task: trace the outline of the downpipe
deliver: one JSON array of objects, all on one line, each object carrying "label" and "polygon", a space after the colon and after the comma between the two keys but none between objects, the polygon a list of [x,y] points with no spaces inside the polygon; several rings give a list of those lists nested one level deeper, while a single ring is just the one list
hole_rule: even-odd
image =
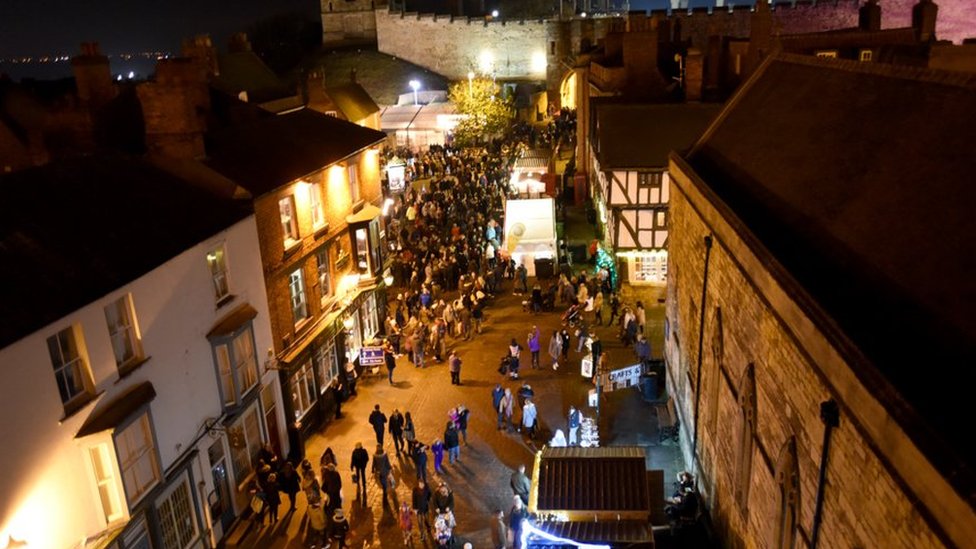
[{"label": "downpipe", "polygon": [[835,400],[831,399],[820,403],[820,417],[824,425],[824,435],[819,473],[818,484],[813,521],[811,529],[812,533],[810,549],[816,549],[818,542],[821,522],[827,470],[832,431],[839,426],[839,409]]},{"label": "downpipe", "polygon": [[704,237],[705,253],[702,290],[700,304],[698,344],[697,367],[695,389],[694,418],[692,455],[694,474],[697,479],[700,466],[700,462],[697,450],[699,438],[699,418],[703,354],[703,342],[707,292],[710,257],[713,241],[711,234]]}]

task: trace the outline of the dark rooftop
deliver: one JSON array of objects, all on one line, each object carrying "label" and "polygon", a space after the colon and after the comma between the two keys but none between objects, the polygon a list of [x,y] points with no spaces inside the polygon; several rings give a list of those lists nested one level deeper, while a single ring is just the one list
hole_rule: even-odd
[{"label": "dark rooftop", "polygon": [[239,92],[246,91],[248,95],[248,101],[256,103],[264,103],[296,95],[296,89],[281,79],[252,51],[238,51],[240,52],[225,53],[218,56],[219,75],[214,79],[214,87],[226,92],[236,97]]},{"label": "dark rooftop", "polygon": [[661,104],[642,104],[593,101],[594,115],[596,122],[594,126],[594,143],[599,142],[599,156],[601,168],[665,168],[668,164],[668,154],[673,150],[681,152],[690,148],[721,109],[721,105],[701,103]]},{"label": "dark rooftop", "polygon": [[141,159],[122,156],[96,156],[67,160],[0,176],[0,299],[0,349],[94,301],[145,274],[202,241],[250,215],[250,205],[219,199]]},{"label": "dark rooftop", "polygon": [[448,82],[445,77],[402,59],[379,52],[374,49],[340,49],[321,52],[308,66],[321,67],[327,88],[352,82],[352,74],[355,70],[355,79],[378,105],[396,105],[400,94],[409,93],[408,81],[415,79],[420,81],[423,90],[447,90]]},{"label": "dark rooftop", "polygon": [[347,84],[335,86],[331,86],[327,89],[327,93],[335,103],[337,107],[345,116],[348,121],[357,121],[365,118],[374,113],[378,113],[380,109],[376,103],[369,95],[363,87],[357,83],[353,82]]},{"label": "dark rooftop", "polygon": [[687,158],[688,163],[817,304],[806,306],[841,350],[849,339],[858,351],[844,351],[855,372],[935,464],[973,503],[972,464],[975,455],[970,433],[971,367],[976,364],[976,317],[971,309],[976,300],[976,186],[972,185],[976,167],[976,76],[885,65],[784,55],[767,61],[731,101],[723,114]]},{"label": "dark rooftop", "polygon": [[242,186],[256,198],[281,186],[326,167],[385,139],[384,133],[306,109],[286,114],[261,116],[208,133],[206,137],[207,165]]},{"label": "dark rooftop", "polygon": [[548,448],[543,451],[539,468],[537,509],[541,512],[557,510],[568,511],[638,511],[649,510],[644,449],[635,447],[614,447],[610,448]]}]

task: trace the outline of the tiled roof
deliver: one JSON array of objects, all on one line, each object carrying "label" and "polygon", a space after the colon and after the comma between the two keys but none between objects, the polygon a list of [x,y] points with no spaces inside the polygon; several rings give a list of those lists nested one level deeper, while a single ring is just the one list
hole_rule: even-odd
[{"label": "tiled roof", "polygon": [[721,109],[721,105],[697,103],[667,104],[622,104],[596,100],[592,102],[597,124],[593,127],[594,143],[599,142],[599,156],[601,168],[665,168],[668,163],[668,154],[673,150],[681,152],[687,149],[695,142],[715,116]]},{"label": "tiled roof", "polygon": [[633,511],[649,510],[644,449],[637,447],[581,448],[548,448],[543,451],[539,468],[537,509],[542,513],[548,510]]}]

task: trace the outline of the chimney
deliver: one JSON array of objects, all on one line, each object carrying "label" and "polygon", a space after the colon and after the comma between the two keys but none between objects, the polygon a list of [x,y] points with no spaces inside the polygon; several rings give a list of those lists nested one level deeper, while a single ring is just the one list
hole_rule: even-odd
[{"label": "chimney", "polygon": [[646,30],[644,31],[628,32],[623,34],[622,54],[624,67],[626,71],[626,95],[643,95],[652,94],[663,89],[664,83],[657,66],[658,46],[656,30]]},{"label": "chimney", "polygon": [[920,0],[917,4],[912,7],[912,26],[915,30],[917,38],[921,42],[934,42],[936,39],[935,31],[938,12],[938,6],[931,0]]},{"label": "chimney", "polygon": [[240,32],[232,35],[229,40],[228,47],[228,53],[239,53],[252,51],[252,48],[246,33]]},{"label": "chimney", "polygon": [[684,90],[686,102],[700,102],[702,95],[704,69],[702,52],[696,48],[692,47],[688,49],[685,59]]},{"label": "chimney", "polygon": [[182,44],[181,52],[183,57],[191,58],[196,60],[205,68],[207,75],[212,77],[219,75],[219,68],[216,48],[213,44],[211,38],[208,34],[202,34],[196,36],[191,39],[185,39]]},{"label": "chimney", "polygon": [[864,5],[859,8],[859,19],[858,28],[865,31],[878,31],[881,27],[881,7],[877,0],[868,0]]},{"label": "chimney", "polygon": [[108,58],[101,53],[97,42],[87,42],[81,44],[81,53],[71,59],[71,66],[76,82],[77,95],[82,105],[96,109],[107,103],[116,96],[117,91],[113,82]]},{"label": "chimney", "polygon": [[206,74],[203,66],[192,58],[161,59],[157,64],[155,81],[141,84],[136,89],[142,108],[146,134],[146,144],[150,153],[186,159],[199,159],[205,156],[203,135],[206,130],[206,117],[210,107],[210,97]]},{"label": "chimney", "polygon": [[750,23],[750,32],[745,71],[746,76],[752,73],[771,52],[773,45],[773,22],[771,10],[767,0],[756,0]]}]

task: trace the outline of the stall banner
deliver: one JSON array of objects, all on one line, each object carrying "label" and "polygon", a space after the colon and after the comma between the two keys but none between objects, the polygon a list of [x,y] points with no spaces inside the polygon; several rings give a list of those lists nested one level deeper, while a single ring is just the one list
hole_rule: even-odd
[{"label": "stall banner", "polygon": [[608,392],[625,387],[637,386],[642,372],[642,364],[637,364],[610,371],[607,375],[604,390]]},{"label": "stall banner", "polygon": [[592,355],[587,355],[581,359],[581,376],[589,378],[593,376],[593,366]]},{"label": "stall banner", "polygon": [[383,348],[376,346],[368,346],[362,348],[360,352],[360,366],[376,366],[383,365],[385,361]]}]

